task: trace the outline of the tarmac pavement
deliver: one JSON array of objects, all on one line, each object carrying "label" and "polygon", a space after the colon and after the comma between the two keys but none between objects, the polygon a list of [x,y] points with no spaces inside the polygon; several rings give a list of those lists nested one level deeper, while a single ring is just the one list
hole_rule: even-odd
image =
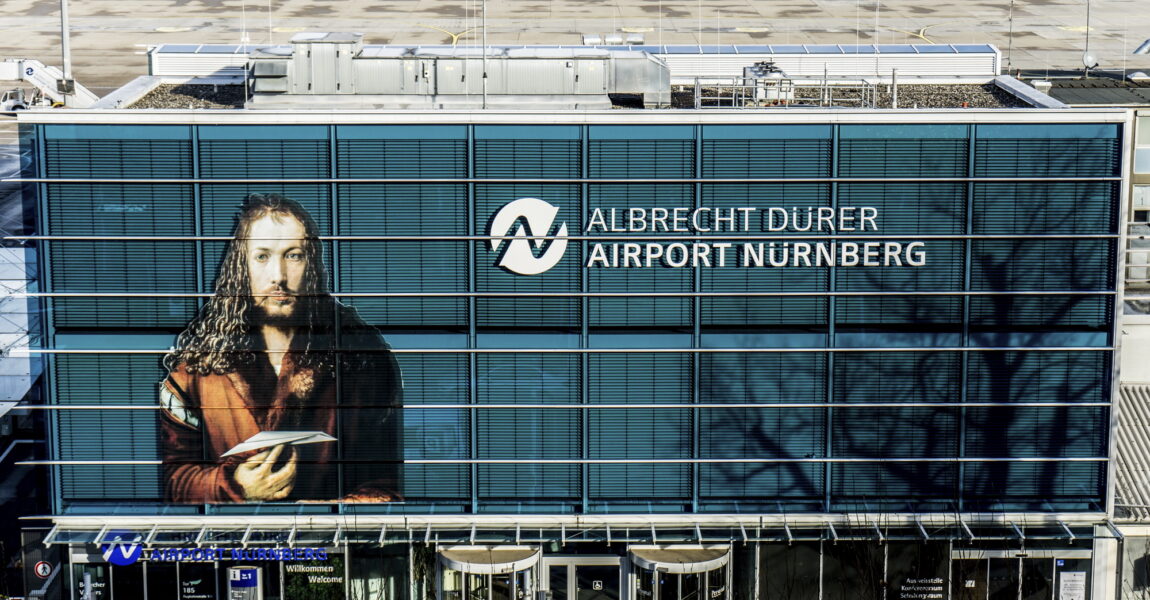
[{"label": "tarmac pavement", "polygon": [[[488,43],[494,44],[580,44],[584,34],[642,34],[647,43],[681,44],[818,43],[822,44],[887,43],[995,43],[1004,53],[1004,66],[1032,71],[1080,69],[1087,36],[1087,8],[1090,12],[1089,45],[1104,70],[1150,70],[1150,55],[1130,55],[1150,34],[1150,11],[1146,0],[976,0],[949,2],[930,0],[642,0],[491,0],[487,2]],[[70,0],[74,78],[100,95],[146,72],[145,46],[163,43],[195,43],[286,42],[298,31],[359,31],[368,43],[436,44],[480,44],[482,0]],[[0,58],[28,57],[59,66],[59,0],[0,0]]]}]

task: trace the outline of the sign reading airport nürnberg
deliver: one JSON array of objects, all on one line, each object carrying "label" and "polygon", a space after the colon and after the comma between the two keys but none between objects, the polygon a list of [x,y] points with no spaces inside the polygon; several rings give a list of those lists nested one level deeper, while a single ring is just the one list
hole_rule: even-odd
[{"label": "sign reading airport n\u00fcrnberg", "polygon": [[[892,241],[695,241],[594,242],[589,245],[585,268],[703,268],[719,267],[762,268],[838,266],[847,267],[920,267],[926,264],[925,243]],[[873,207],[796,206],[787,208],[779,207],[666,208],[662,207],[594,208],[588,214],[585,234],[627,233],[653,235],[674,234],[749,236],[759,234],[805,233],[827,235],[878,232],[879,210]],[[538,198],[521,198],[505,205],[492,216],[488,232],[491,251],[501,254],[497,264],[508,271],[524,275],[542,274],[560,263],[569,243],[567,223],[555,223],[560,208]]]}]

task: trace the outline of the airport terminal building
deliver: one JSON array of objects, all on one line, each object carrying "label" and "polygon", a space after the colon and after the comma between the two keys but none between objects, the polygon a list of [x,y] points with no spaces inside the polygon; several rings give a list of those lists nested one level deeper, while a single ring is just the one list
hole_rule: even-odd
[{"label": "airport terminal building", "polygon": [[[20,141],[31,157],[24,174],[41,266],[35,297],[45,311],[42,400],[48,424],[48,454],[34,463],[50,470],[53,507],[41,539],[53,598],[227,598],[229,566],[259,566],[265,598],[472,600],[1079,599],[1111,597],[1120,534],[1114,527],[1113,403],[1117,393],[1117,345],[1132,115],[1124,110],[809,111],[382,112],[328,111],[65,111],[22,115]],[[296,332],[286,351],[276,352],[266,330]]]}]

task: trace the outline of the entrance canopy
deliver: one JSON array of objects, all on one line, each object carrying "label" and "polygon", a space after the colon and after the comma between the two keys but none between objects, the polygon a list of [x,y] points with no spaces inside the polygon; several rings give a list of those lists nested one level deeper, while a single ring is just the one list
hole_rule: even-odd
[{"label": "entrance canopy", "polygon": [[523,546],[481,546],[471,545],[446,547],[439,550],[439,557],[444,566],[459,571],[475,574],[504,574],[527,569],[537,563],[541,553],[539,547]]},{"label": "entrance canopy", "polygon": [[629,546],[632,561],[637,565],[650,570],[676,574],[701,573],[724,566],[729,562],[730,546],[722,545],[667,545],[665,546]]}]

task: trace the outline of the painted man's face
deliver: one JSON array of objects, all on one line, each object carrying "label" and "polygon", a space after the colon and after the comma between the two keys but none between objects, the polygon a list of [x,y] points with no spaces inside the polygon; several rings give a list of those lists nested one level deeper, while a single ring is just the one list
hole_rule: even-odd
[{"label": "painted man's face", "polygon": [[252,297],[257,308],[268,323],[290,319],[297,310],[298,298],[306,267],[305,240],[305,228],[300,221],[289,215],[270,213],[252,222],[247,243],[247,262]]}]

